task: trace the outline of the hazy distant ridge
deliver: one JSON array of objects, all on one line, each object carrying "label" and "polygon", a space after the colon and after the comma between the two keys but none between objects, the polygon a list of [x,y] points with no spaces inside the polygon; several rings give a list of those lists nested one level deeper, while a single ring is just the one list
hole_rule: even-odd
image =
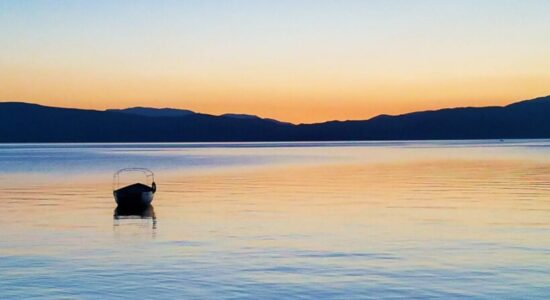
[{"label": "hazy distant ridge", "polygon": [[114,109],[105,111],[49,107],[40,105],[16,102],[8,102],[0,103],[0,142],[180,142],[203,141],[275,141],[348,140],[392,140],[415,139],[488,139],[521,138],[550,138],[550,96],[518,102],[505,106],[455,108],[430,111],[415,112],[396,116],[381,115],[368,120],[350,121],[331,121],[323,123],[296,125],[250,115],[230,114],[216,116],[169,108],[157,109],[138,107],[119,110]]},{"label": "hazy distant ridge", "polygon": [[137,115],[152,117],[174,117],[190,115],[195,113],[194,111],[188,110],[168,108],[159,108],[137,107],[131,107],[133,108],[119,109],[109,109],[106,111],[113,112],[118,112]]}]

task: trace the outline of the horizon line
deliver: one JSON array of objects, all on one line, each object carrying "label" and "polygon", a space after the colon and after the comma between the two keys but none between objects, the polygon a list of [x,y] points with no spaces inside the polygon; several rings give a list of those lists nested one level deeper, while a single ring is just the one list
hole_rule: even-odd
[{"label": "horizon line", "polygon": [[303,122],[297,123],[289,121],[284,121],[277,119],[265,117],[250,113],[244,113],[226,112],[222,114],[215,114],[198,112],[190,109],[171,107],[162,107],[144,106],[140,105],[136,106],[130,106],[122,108],[108,108],[104,109],[84,108],[60,106],[55,106],[36,103],[23,100],[0,100],[0,103],[8,103],[32,105],[50,108],[70,109],[101,112],[107,112],[110,110],[122,110],[134,108],[140,108],[160,110],[166,109],[186,111],[189,111],[194,114],[197,114],[221,117],[228,114],[239,115],[245,115],[265,119],[274,120],[278,122],[296,125],[302,125],[319,124],[333,122],[342,122],[367,121],[382,116],[388,116],[393,117],[405,115],[413,113],[430,112],[452,109],[477,108],[505,107],[516,103],[550,97],[550,93],[549,95],[539,96],[534,98],[517,100],[504,105],[471,106],[464,106],[442,107],[438,108],[405,112],[406,113],[392,114],[380,113],[369,118],[363,119],[333,119],[317,122],[305,123]]}]

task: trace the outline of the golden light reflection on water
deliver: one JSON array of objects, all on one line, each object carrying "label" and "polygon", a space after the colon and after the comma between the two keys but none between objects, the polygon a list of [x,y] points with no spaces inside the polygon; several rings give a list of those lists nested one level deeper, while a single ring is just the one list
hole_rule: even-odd
[{"label": "golden light reflection on water", "polygon": [[[492,161],[442,160],[430,162],[394,164],[332,164],[313,166],[283,166],[249,170],[236,170],[194,175],[179,175],[175,172],[167,172],[163,182],[159,182],[159,193],[154,203],[160,215],[188,220],[194,220],[207,226],[211,222],[249,223],[272,221],[274,227],[299,227],[305,230],[308,223],[314,225],[311,229],[331,228],[335,230],[343,223],[366,225],[376,222],[383,222],[401,232],[409,229],[405,222],[417,222],[416,216],[427,222],[454,222],[465,225],[502,224],[512,224],[525,226],[548,225],[550,186],[550,164],[542,164],[520,161]],[[4,219],[8,223],[37,223],[41,226],[63,228],[59,221],[65,221],[68,227],[81,226],[87,215],[92,219],[103,216],[97,212],[112,211],[114,204],[110,190],[110,182],[102,178],[87,178],[88,182],[65,185],[61,183],[35,185],[30,184],[17,188],[3,187],[1,195],[4,208]],[[283,223],[274,222],[280,218]]]},{"label": "golden light reflection on water", "polygon": [[[288,280],[310,283],[312,279],[331,281],[320,275],[325,268],[360,273],[356,279],[347,273],[339,275],[352,281],[372,278],[371,270],[384,269],[382,277],[407,271],[422,270],[435,277],[442,270],[461,272],[488,270],[487,276],[498,276],[498,268],[509,268],[538,286],[550,283],[548,278],[535,278],[531,272],[548,270],[550,215],[550,164],[547,160],[521,159],[516,155],[491,159],[487,156],[450,158],[432,149],[437,155],[414,156],[400,160],[340,159],[323,162],[319,160],[191,172],[179,170],[162,170],[157,173],[158,192],[153,203],[156,218],[113,220],[114,202],[111,192],[110,178],[97,175],[71,179],[67,184],[58,179],[22,181],[24,174],[3,177],[0,198],[2,209],[2,255],[35,255],[81,259],[117,260],[125,263],[146,265],[161,262],[177,265],[184,259],[189,263],[212,263],[220,268],[228,268],[250,280],[275,283]],[[315,275],[298,271],[250,273],[252,268],[305,265],[319,272]],[[251,268],[229,263],[232,259],[249,262]],[[462,278],[468,281],[481,275]]]},{"label": "golden light reflection on water", "polygon": [[[484,232],[473,230],[486,226],[512,224],[516,226],[527,226],[550,225],[548,218],[550,203],[547,197],[550,192],[549,166],[523,162],[479,161],[440,161],[430,163],[355,165],[333,165],[313,167],[285,167],[272,170],[179,178],[166,182],[166,190],[163,194],[163,206],[173,207],[167,213],[172,216],[185,215],[185,219],[224,220],[228,223],[270,224],[269,228],[284,232],[310,230],[321,232],[348,230],[346,226],[369,227],[371,232],[378,224],[383,232],[419,238],[422,233],[427,234],[426,239],[436,236],[441,229],[437,224],[447,224],[469,230],[458,231],[466,238],[470,236],[477,238]],[[257,225],[246,228],[242,230],[254,230]],[[428,227],[418,227],[419,223]],[[460,236],[453,235],[454,240]],[[352,235],[359,233],[353,230]]]}]

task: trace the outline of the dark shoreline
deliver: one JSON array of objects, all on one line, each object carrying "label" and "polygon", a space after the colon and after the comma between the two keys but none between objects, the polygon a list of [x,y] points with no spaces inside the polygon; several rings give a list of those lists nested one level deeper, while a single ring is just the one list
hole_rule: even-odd
[{"label": "dark shoreline", "polygon": [[[0,143],[139,143],[200,142],[280,142],[393,141],[424,140],[542,139],[550,138],[550,96],[518,102],[505,106],[455,108],[417,112],[395,116],[381,115],[368,120],[348,121],[333,121],[311,124],[292,124],[251,116],[246,117],[216,116],[197,113],[191,113],[181,116],[154,116],[112,111],[99,111],[48,107],[34,104],[10,102],[0,103]],[[156,113],[156,109],[151,109],[152,114]]]}]

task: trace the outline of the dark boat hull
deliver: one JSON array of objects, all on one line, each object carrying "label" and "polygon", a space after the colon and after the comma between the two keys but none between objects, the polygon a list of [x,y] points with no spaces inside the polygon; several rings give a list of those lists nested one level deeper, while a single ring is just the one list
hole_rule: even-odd
[{"label": "dark boat hull", "polygon": [[153,194],[154,193],[150,192],[130,193],[118,194],[114,191],[115,202],[116,200],[117,205],[125,207],[132,206],[142,206],[146,207],[146,206],[150,205],[153,199]]},{"label": "dark boat hull", "polygon": [[154,195],[154,191],[150,187],[140,184],[135,184],[120,189],[113,192],[115,200],[118,206],[125,207],[146,207],[150,205],[153,200]]}]

